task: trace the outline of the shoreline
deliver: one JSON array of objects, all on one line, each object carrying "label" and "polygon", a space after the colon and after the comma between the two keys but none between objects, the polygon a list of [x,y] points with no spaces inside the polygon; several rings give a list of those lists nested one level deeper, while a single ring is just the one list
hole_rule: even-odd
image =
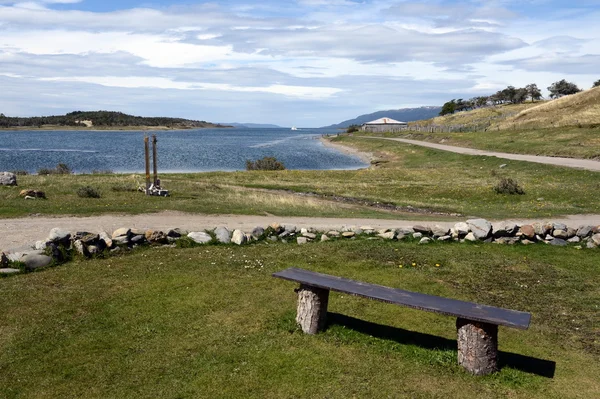
[{"label": "shoreline", "polygon": [[109,132],[112,131],[116,132],[121,131],[174,131],[189,130],[210,129],[233,128],[233,126],[226,126],[221,126],[191,127],[178,127],[156,126],[122,126],[98,127],[53,126],[33,127],[30,126],[26,127],[4,127],[0,128],[0,131],[105,131]]},{"label": "shoreline", "polygon": [[364,152],[357,149],[353,147],[337,143],[331,142],[328,138],[321,136],[319,139],[322,144],[326,147],[335,149],[345,154],[355,156],[362,160],[364,162],[368,164],[367,168],[372,167],[372,162],[375,158],[374,154],[369,152]]}]

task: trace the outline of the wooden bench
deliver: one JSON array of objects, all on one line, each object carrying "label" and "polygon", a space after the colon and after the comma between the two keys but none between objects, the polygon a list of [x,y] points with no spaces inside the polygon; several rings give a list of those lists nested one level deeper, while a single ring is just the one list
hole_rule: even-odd
[{"label": "wooden bench", "polygon": [[325,328],[329,294],[331,290],[413,308],[457,317],[458,363],[474,375],[486,375],[498,370],[498,348],[497,337],[499,325],[526,330],[530,323],[531,313],[506,309],[387,287],[294,268],[290,268],[273,274],[275,277],[300,283],[300,287],[296,290],[298,294],[297,321],[304,333],[315,334]]}]

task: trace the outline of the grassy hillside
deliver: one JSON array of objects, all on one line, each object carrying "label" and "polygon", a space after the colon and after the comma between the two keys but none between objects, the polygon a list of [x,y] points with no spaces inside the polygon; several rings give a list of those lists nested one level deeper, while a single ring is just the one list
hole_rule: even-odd
[{"label": "grassy hillside", "polygon": [[542,103],[533,107],[527,107],[517,114],[497,124],[497,127],[501,129],[519,129],[542,128],[577,126],[586,126],[600,124],[600,86],[577,94],[563,97],[555,100]]}]

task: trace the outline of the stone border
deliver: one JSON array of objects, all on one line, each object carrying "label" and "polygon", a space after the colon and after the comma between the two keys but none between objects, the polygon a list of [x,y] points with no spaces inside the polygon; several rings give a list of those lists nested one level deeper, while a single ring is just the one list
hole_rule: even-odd
[{"label": "stone border", "polygon": [[57,228],[52,229],[46,239],[37,242],[31,251],[1,253],[0,262],[0,275],[11,275],[35,270],[68,261],[76,253],[87,258],[133,249],[141,245],[164,246],[174,247],[179,240],[186,240],[197,245],[220,244],[231,244],[242,245],[260,241],[305,244],[315,241],[323,242],[333,239],[366,239],[401,240],[408,239],[419,240],[419,244],[428,244],[435,241],[446,242],[478,242],[513,245],[519,243],[523,245],[542,243],[557,246],[565,246],[572,244],[580,249],[584,247],[591,249],[600,246],[600,226],[582,226],[572,228],[560,223],[535,223],[526,225],[508,224],[494,231],[491,223],[484,219],[473,219],[457,223],[450,229],[436,225],[432,227],[417,225],[406,228],[376,230],[370,226],[350,227],[338,230],[318,231],[311,228],[297,228],[296,226],[273,223],[266,228],[256,227],[249,233],[238,230],[231,231],[226,227],[218,227],[213,230],[190,232],[175,228],[167,232],[129,228],[120,228],[109,234],[105,232],[96,233],[84,232],[73,233]]}]

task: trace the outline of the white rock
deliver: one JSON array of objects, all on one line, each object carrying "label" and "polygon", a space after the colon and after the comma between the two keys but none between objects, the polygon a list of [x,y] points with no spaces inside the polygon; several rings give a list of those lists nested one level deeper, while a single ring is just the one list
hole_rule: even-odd
[{"label": "white rock", "polygon": [[467,241],[474,242],[478,241],[478,240],[474,233],[471,232],[467,234],[464,239]]},{"label": "white rock", "polygon": [[195,242],[199,244],[207,244],[212,241],[212,238],[208,233],[204,232],[191,232],[186,236]]},{"label": "white rock", "polygon": [[233,233],[231,241],[236,244],[239,245],[243,245],[245,242],[246,244],[246,235],[241,230],[237,229],[233,232]]}]

